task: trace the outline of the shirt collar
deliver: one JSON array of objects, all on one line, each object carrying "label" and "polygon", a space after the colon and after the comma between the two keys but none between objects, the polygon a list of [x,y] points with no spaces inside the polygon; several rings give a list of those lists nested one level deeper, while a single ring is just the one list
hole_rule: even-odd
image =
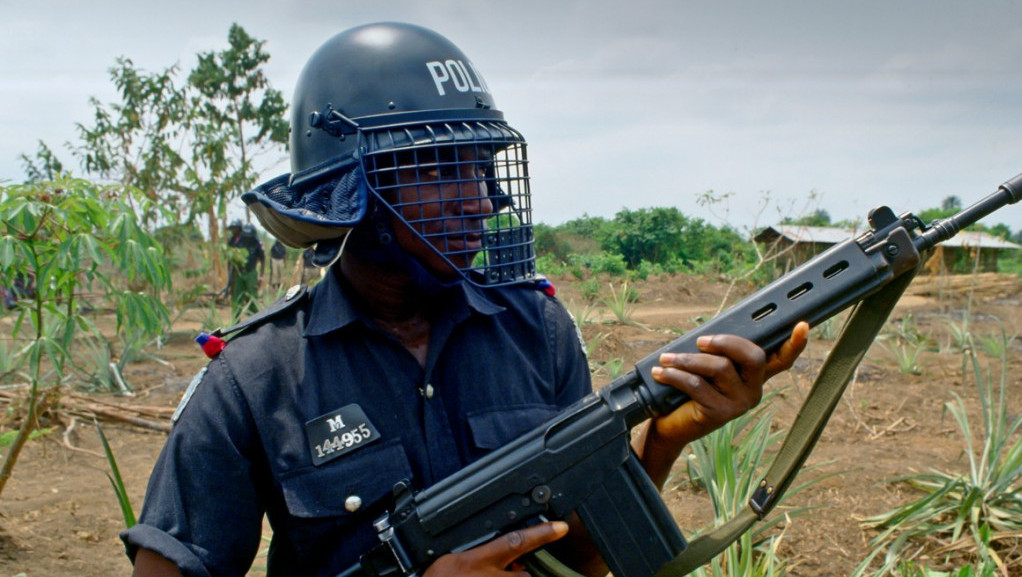
[{"label": "shirt collar", "polygon": [[[336,268],[332,267],[322,279],[311,290],[312,295],[309,319],[304,331],[304,337],[320,336],[340,329],[360,319],[360,314],[347,295]],[[484,289],[462,281],[453,286],[449,296],[453,311],[463,310],[464,314],[455,313],[456,321],[464,320],[470,312],[488,316],[503,312],[505,308],[493,302],[486,294]]]},{"label": "shirt collar", "polygon": [[486,294],[484,289],[475,286],[463,281],[459,285],[466,302],[471,309],[480,314],[487,315],[493,315],[504,311],[505,307],[499,305],[490,300]]}]

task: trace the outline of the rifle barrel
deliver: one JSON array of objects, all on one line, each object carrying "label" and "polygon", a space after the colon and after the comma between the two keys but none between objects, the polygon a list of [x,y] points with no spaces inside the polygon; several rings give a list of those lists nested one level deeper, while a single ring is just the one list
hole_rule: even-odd
[{"label": "rifle barrel", "polygon": [[915,239],[914,243],[918,250],[923,251],[951,238],[963,229],[975,223],[996,210],[1006,205],[1017,203],[1022,197],[1022,173],[1001,185],[996,192],[977,202],[953,216],[935,221]]}]

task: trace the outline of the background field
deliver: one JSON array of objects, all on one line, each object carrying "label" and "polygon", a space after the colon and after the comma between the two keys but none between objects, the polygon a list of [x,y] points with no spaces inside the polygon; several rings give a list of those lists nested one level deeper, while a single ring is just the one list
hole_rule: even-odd
[{"label": "background field", "polygon": [[[978,339],[1006,327],[1010,337],[1019,325],[1020,286],[1017,277],[1002,275],[919,278],[899,305],[889,333],[910,330],[927,337],[932,346],[917,359],[921,374],[903,374],[891,349],[874,345],[809,462],[819,467],[806,475],[830,475],[794,497],[787,506],[815,506],[811,514],[795,517],[784,526],[779,555],[789,563],[789,576],[847,575],[868,552],[868,542],[875,532],[861,527],[859,521],[906,501],[913,490],[890,479],[930,469],[964,470],[963,441],[942,406],[955,391],[965,399],[971,413],[978,414],[975,387],[961,376],[961,353],[949,352],[955,331],[967,317],[969,330]],[[106,472],[107,464],[89,414],[110,414],[102,420],[136,510],[141,507],[145,484],[166,435],[126,421],[125,417],[166,424],[189,379],[206,361],[191,339],[201,329],[202,312],[191,318],[186,314],[175,323],[171,339],[155,354],[159,358],[129,365],[124,377],[136,393],[130,397],[107,395],[64,395],[61,410],[46,415],[51,433],[28,444],[0,505],[0,576],[105,576],[131,573],[117,535],[123,524]],[[596,302],[587,306],[577,280],[555,277],[560,297],[580,320],[598,385],[715,312],[729,285],[695,277],[671,274],[628,284],[637,296],[622,322],[607,305]],[[774,379],[768,387],[778,391],[776,424],[783,425],[793,418],[831,342],[822,330],[816,329],[810,348],[791,373]],[[706,495],[686,484],[681,469],[664,496],[687,535],[710,519]],[[1022,405],[1019,341],[1011,340],[1008,408],[1015,415]],[[10,408],[4,416],[8,428],[17,418],[19,389],[7,388],[0,400]],[[1018,557],[1010,547],[1002,552],[1009,559]],[[978,352],[984,363],[996,361]]]}]

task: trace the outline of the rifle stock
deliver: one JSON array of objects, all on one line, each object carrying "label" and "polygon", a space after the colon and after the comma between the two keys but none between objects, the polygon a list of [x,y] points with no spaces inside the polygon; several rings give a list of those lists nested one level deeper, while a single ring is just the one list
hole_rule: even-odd
[{"label": "rifle stock", "polygon": [[629,430],[646,419],[667,414],[688,400],[683,393],[654,381],[650,373],[662,353],[697,352],[696,341],[701,335],[732,334],[743,336],[771,352],[782,344],[800,320],[816,325],[881,289],[895,278],[917,266],[923,252],[1003,206],[1022,199],[1022,173],[1002,185],[996,192],[952,217],[926,225],[909,213],[897,217],[887,206],[869,212],[870,231],[832,247],[700,326],[636,363],[636,368],[504,447],[423,491],[413,493],[405,483],[395,487],[395,509],[375,522],[382,544],[363,556],[362,569],[370,575],[418,575],[439,556],[470,548],[533,519],[544,518],[564,519],[577,512],[606,563],[617,577],[649,577],[686,547],[685,539],[629,446]]}]

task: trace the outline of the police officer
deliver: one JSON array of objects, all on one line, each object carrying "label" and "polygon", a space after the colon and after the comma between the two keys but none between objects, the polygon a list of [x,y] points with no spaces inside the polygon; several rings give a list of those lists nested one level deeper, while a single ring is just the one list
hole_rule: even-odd
[{"label": "police officer", "polygon": [[286,249],[283,243],[277,238],[271,247],[270,252],[270,273],[269,286],[274,291],[280,291],[283,286],[283,277],[286,254]]},{"label": "police officer", "polygon": [[231,299],[233,318],[237,320],[244,314],[250,314],[259,310],[257,305],[259,280],[265,271],[265,253],[255,228],[251,223],[242,223],[239,218],[228,224],[228,233],[227,246],[232,249],[238,249],[236,253],[229,254],[228,287]]},{"label": "police officer", "polygon": [[[193,381],[174,416],[174,426],[151,477],[139,523],[122,535],[138,575],[244,575],[258,551],[264,512],[274,530],[267,561],[268,575],[335,576],[379,542],[371,523],[387,509],[393,485],[406,478],[419,491],[507,443],[590,392],[586,358],[569,315],[536,275],[525,139],[504,120],[478,70],[458,48],[438,34],[414,25],[387,23],[358,27],[333,37],[311,57],[298,80],[292,107],[291,173],[272,180],[242,197],[269,231],[293,247],[315,246],[315,259],[329,270],[313,290],[291,290],[280,302],[231,330],[236,334]],[[651,478],[661,486],[682,447],[759,403],[765,378],[789,367],[806,342],[807,327],[802,325],[772,358],[748,340],[724,335],[702,339],[699,354],[664,356],[653,377],[686,393],[693,401],[645,426],[632,444]],[[560,539],[569,564],[592,573],[601,570],[582,534],[559,521],[522,529],[432,563],[425,575],[474,575],[502,573],[522,554]]]}]

